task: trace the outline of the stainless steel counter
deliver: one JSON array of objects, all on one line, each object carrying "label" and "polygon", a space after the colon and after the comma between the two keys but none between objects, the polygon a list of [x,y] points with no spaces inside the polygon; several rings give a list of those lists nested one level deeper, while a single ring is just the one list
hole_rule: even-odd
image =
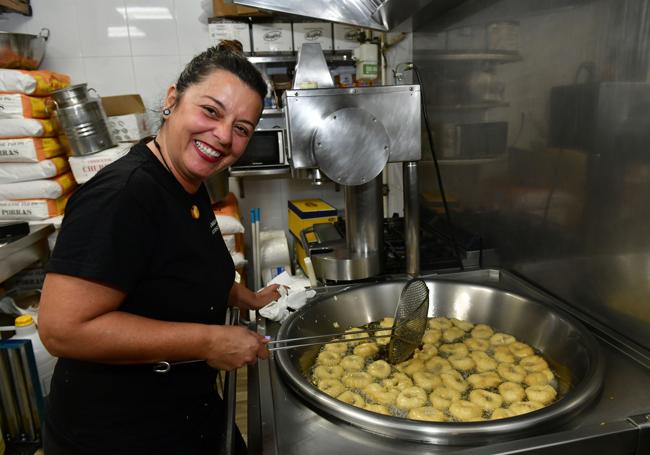
[{"label": "stainless steel counter", "polygon": [[[595,403],[577,417],[557,428],[540,428],[539,435],[478,447],[463,447],[441,446],[397,440],[370,433],[344,422],[320,415],[315,409],[310,407],[285,384],[273,358],[260,362],[253,368],[249,368],[249,381],[248,438],[251,453],[270,455],[311,454],[404,454],[409,453],[432,454],[454,453],[473,454],[483,453],[572,454],[650,454],[650,357],[647,352],[555,299],[508,272],[497,270],[478,271],[440,275],[439,279],[458,280],[492,286],[532,298],[550,306],[570,313],[579,319],[597,336],[606,359],[606,370],[603,389]],[[279,328],[279,324],[259,319],[258,332],[274,336]],[[331,292],[334,288],[321,289],[318,294]]]}]

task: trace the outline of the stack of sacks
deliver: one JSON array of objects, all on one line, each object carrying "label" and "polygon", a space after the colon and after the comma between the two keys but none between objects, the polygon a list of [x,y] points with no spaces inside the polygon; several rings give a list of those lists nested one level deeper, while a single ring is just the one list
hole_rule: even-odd
[{"label": "stack of sacks", "polygon": [[53,104],[49,96],[53,91],[69,86],[70,80],[67,75],[46,71],[9,70],[0,69],[0,168],[0,220],[42,220],[62,214],[68,198],[76,184],[70,169],[64,145],[60,142],[58,125],[51,116]]},{"label": "stack of sacks", "polygon": [[245,282],[244,268],[247,262],[244,256],[244,239],[243,235],[245,231],[241,221],[238,202],[234,194],[231,192],[221,201],[213,205],[213,209],[221,232],[227,247],[232,257],[235,267],[242,278],[242,281]]},{"label": "stack of sacks", "polygon": [[131,143],[120,143],[116,146],[90,155],[76,156],[69,157],[69,162],[74,178],[78,184],[83,184],[92,178],[99,170],[128,153],[133,144]]}]

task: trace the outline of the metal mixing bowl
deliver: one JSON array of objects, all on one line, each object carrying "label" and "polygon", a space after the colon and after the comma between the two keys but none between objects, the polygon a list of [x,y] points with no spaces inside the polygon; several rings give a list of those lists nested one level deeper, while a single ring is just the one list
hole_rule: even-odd
[{"label": "metal mixing bowl", "polygon": [[[508,333],[540,350],[559,378],[559,399],[545,408],[525,415],[493,421],[461,423],[455,422],[433,423],[421,422],[373,413],[341,402],[320,391],[309,382],[308,375],[320,347],[299,348],[275,352],[279,368],[288,384],[310,405],[326,415],[358,426],[366,430],[394,438],[450,445],[482,444],[528,435],[562,423],[581,412],[598,394],[602,385],[604,369],[604,358],[597,341],[585,327],[571,316],[530,299],[494,288],[467,283],[437,280],[426,280],[430,293],[429,316],[453,317],[471,322],[488,324],[497,330]],[[282,326],[277,339],[284,339],[337,332],[352,326],[359,326],[393,315],[402,289],[407,280],[377,283],[350,288],[331,295],[315,299],[293,314]]]},{"label": "metal mixing bowl", "polygon": [[39,67],[45,54],[46,44],[49,37],[49,30],[44,27],[38,35],[4,32],[0,32],[0,68],[11,69],[19,69],[34,70]]}]

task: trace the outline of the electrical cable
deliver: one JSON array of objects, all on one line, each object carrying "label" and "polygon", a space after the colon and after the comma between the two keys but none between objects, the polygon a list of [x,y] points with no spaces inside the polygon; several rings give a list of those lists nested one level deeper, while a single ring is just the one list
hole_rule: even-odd
[{"label": "electrical cable", "polygon": [[438,160],[435,152],[432,133],[430,126],[426,100],[423,83],[418,70],[415,65],[411,63],[410,66],[414,73],[420,86],[420,91],[422,103],[422,109],[429,146],[434,164],[440,193],[443,204],[446,219],[449,226],[449,231],[451,238],[452,247],[457,260],[458,260],[460,270],[464,272],[464,266],[460,254],[454,233],[454,226],[453,226],[442,179]]}]

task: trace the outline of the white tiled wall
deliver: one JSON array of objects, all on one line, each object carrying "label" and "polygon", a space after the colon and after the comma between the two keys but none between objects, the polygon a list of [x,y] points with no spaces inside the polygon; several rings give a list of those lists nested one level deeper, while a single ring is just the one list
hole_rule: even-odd
[{"label": "white tiled wall", "polygon": [[183,66],[192,56],[204,50],[209,44],[207,21],[212,12],[211,2],[207,0],[31,0],[34,16],[28,17],[17,14],[0,14],[0,30],[36,34],[44,27],[51,31],[41,69],[55,70],[70,75],[73,83],[86,83],[102,96],[138,93],[142,96],[148,109],[158,111],[167,87],[175,81]]}]

